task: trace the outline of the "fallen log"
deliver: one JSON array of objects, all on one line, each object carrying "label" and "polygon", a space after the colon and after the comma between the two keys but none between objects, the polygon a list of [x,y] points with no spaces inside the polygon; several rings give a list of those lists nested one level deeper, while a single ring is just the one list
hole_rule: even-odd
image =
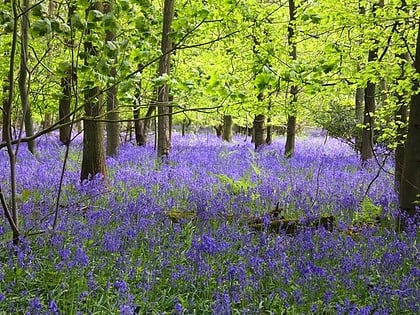
[{"label": "fallen log", "polygon": [[295,235],[300,229],[307,228],[312,228],[316,229],[323,228],[328,231],[332,232],[335,226],[335,216],[322,216],[309,220],[305,221],[293,219],[286,219],[283,217],[274,219],[266,218],[265,223],[263,218],[259,218],[255,220],[250,221],[248,225],[251,230],[258,231],[265,231],[278,234],[284,233],[288,235]]}]

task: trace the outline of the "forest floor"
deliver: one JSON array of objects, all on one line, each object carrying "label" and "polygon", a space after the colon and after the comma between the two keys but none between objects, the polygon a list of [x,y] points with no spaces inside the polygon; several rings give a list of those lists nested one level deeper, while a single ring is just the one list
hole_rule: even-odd
[{"label": "forest floor", "polygon": [[[21,229],[32,236],[23,237],[19,248],[11,242],[11,233],[4,216],[0,220],[0,314],[419,314],[420,308],[419,228],[415,225],[402,232],[396,232],[397,197],[393,189],[393,160],[387,152],[378,152],[376,158],[363,166],[352,148],[336,140],[318,136],[307,136],[298,138],[294,158],[283,158],[284,137],[276,138],[274,143],[255,152],[249,138],[235,137],[233,143],[226,143],[210,134],[180,136],[175,133],[169,160],[163,164],[157,163],[152,143],[142,148],[129,143],[122,144],[118,158],[107,158],[108,171],[106,185],[99,179],[79,184],[82,144],[80,137],[72,142],[64,175],[56,230],[52,231],[65,148],[52,135],[37,139],[38,153],[32,156],[22,147],[18,156],[17,173],[18,205]],[[9,176],[6,170],[0,174],[0,182],[7,198],[10,194]],[[0,151],[0,169],[8,170],[7,152]],[[324,218],[332,218],[328,226],[320,221]]]}]

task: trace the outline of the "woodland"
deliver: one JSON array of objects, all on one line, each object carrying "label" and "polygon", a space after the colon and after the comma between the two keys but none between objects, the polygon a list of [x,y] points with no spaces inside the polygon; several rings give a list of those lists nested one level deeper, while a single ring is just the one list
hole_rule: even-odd
[{"label": "woodland", "polygon": [[416,314],[420,313],[419,218],[420,188],[420,7],[417,0],[212,0],[202,1],[180,0],[0,0],[0,117],[0,314]]}]

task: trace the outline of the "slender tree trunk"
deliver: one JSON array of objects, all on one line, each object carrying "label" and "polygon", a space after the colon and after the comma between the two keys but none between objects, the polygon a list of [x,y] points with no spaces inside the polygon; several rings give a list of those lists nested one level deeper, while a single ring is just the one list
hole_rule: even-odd
[{"label": "slender tree trunk", "polygon": [[[292,85],[290,89],[291,98],[290,100],[288,117],[287,124],[287,130],[285,148],[285,157],[292,157],[294,153],[295,144],[296,124],[296,106],[298,90],[297,86]],[[297,47],[295,39],[295,28],[296,12],[296,8],[294,0],[289,0],[289,14],[288,37],[288,44],[291,50],[290,52],[290,56],[293,60],[297,60]]]},{"label": "slender tree trunk", "polygon": [[[375,102],[375,82],[368,82],[365,91],[365,99],[364,116],[363,125],[362,136],[361,157],[362,161],[367,161],[373,157],[374,135],[374,123]],[[369,61],[372,61],[376,59],[376,53],[372,51],[369,54]]]},{"label": "slender tree trunk", "polygon": [[[33,123],[31,107],[29,101],[29,93],[28,88],[29,84],[28,75],[28,52],[29,30],[29,20],[30,0],[23,0],[22,12],[23,11],[21,18],[21,46],[20,67],[18,83],[19,83],[19,89],[23,113],[23,117],[25,129],[26,136],[32,136],[34,132],[33,131]],[[28,141],[28,148],[31,153],[35,153],[35,140]]]},{"label": "slender tree trunk", "polygon": [[11,130],[7,130],[11,128],[11,121],[9,122],[10,117],[7,115],[8,109],[9,103],[8,105],[9,84],[8,77],[11,75],[9,74],[7,78],[4,79],[3,86],[3,91],[2,108],[3,110],[1,111],[2,115],[2,141],[5,143]]},{"label": "slender tree trunk", "polygon": [[286,131],[286,141],[285,152],[285,156],[289,158],[293,155],[295,148],[295,143],[296,123],[296,116],[288,116]]},{"label": "slender tree trunk", "polygon": [[[394,189],[398,194],[401,183],[401,179],[403,168],[405,152],[405,137],[407,134],[408,108],[406,103],[405,98],[401,93],[396,93],[398,108],[395,114],[395,120],[397,127],[397,139],[396,137],[397,145],[395,151],[395,166]],[[410,57],[408,54],[398,55],[401,72],[400,80],[404,80],[406,77],[406,73],[405,69],[406,65],[409,61]]]},{"label": "slender tree trunk", "polygon": [[[94,120],[101,115],[103,110],[101,98],[98,93],[99,89],[96,85],[88,89],[85,94],[84,108],[86,117],[88,117],[84,120],[83,147],[83,151],[80,181],[89,180],[94,176],[101,173],[105,179],[106,177],[106,166],[104,142],[103,127],[103,123]],[[97,56],[98,52],[91,42],[84,42],[84,48],[87,56]],[[102,5],[98,2],[94,4],[94,9],[102,11]],[[90,67],[87,57],[85,60],[85,64]],[[87,36],[91,32],[87,29]]]},{"label": "slender tree trunk", "polygon": [[255,151],[256,150],[262,145],[265,144],[265,135],[266,131],[265,120],[265,115],[259,114],[254,116],[253,129],[254,135],[253,135]]},{"label": "slender tree trunk", "polygon": [[19,229],[20,224],[19,221],[19,214],[17,206],[16,168],[16,156],[11,143],[12,139],[12,114],[14,94],[14,76],[15,62],[18,39],[18,15],[17,2],[16,0],[12,0],[13,24],[12,42],[11,44],[9,64],[8,75],[7,80],[8,86],[6,90],[7,92],[7,98],[3,104],[3,139],[6,143],[7,147],[7,152],[9,157],[10,183],[10,188],[11,196],[9,206],[5,201],[4,195],[0,184],[0,194],[1,204],[12,231],[13,242],[18,245],[20,236]]},{"label": "slender tree trunk", "polygon": [[[158,149],[158,157],[163,158],[169,156],[170,146],[170,125],[169,94],[169,87],[166,83],[159,89],[158,96],[158,141],[157,145]],[[170,37],[171,27],[174,14],[174,0],[165,0],[164,5],[164,16],[161,48],[162,56],[160,60],[159,75],[165,74],[169,75],[170,71],[170,58],[172,47],[172,41]]]},{"label": "slender tree trunk", "polygon": [[146,145],[147,141],[145,126],[145,120],[141,120],[140,117],[140,108],[142,99],[141,98],[141,81],[139,84],[139,90],[137,94],[136,92],[136,102],[135,106],[133,110],[133,114],[135,131],[135,135],[136,143],[138,146],[142,146]]},{"label": "slender tree trunk", "polygon": [[[107,135],[107,141],[106,154],[109,156],[116,156],[118,153],[118,149],[120,145],[120,128],[118,106],[118,101],[117,97],[118,91],[118,86],[114,84],[107,89],[106,97],[107,103],[107,121],[106,125]],[[104,7],[104,14],[112,13],[114,9],[114,0],[109,0]],[[115,39],[115,32],[107,29],[105,33],[105,42],[113,42]],[[110,76],[115,79],[117,74],[115,66],[112,66],[110,70]],[[116,65],[117,57],[115,54],[113,61]],[[115,80],[111,81],[115,83]]]},{"label": "slender tree trunk", "polygon": [[232,141],[233,133],[233,119],[231,115],[224,115],[223,120],[223,140],[230,142]]},{"label": "slender tree trunk", "polygon": [[[420,200],[420,119],[420,93],[419,91],[420,85],[418,77],[414,81],[413,89],[416,93],[411,97],[410,107],[408,129],[403,166],[400,191],[400,208],[408,214],[414,216],[416,212],[416,202]],[[417,75],[420,76],[420,21],[418,25],[415,59],[415,68]]]},{"label": "slender tree trunk", "polygon": [[[395,151],[395,155],[394,188],[395,192],[399,194],[403,169],[404,160],[405,152],[405,137],[407,134],[408,108],[407,102],[404,96],[405,93],[401,91],[396,93],[397,102],[398,108],[395,113],[394,117],[397,128],[397,138],[396,136],[397,145]],[[410,64],[410,56],[408,52],[396,55],[401,72],[399,77],[396,83],[399,84],[399,81],[404,82],[407,76],[406,71],[406,66]],[[400,9],[404,12],[407,13],[408,10],[407,5],[405,0],[402,0]],[[403,28],[402,32],[404,32],[405,26],[402,23],[397,26],[402,26]],[[402,37],[404,33],[401,34]]]},{"label": "slender tree trunk", "polygon": [[[358,88],[356,89],[355,98],[355,112],[356,124],[360,124],[361,125],[363,124],[364,110],[364,89],[362,88]],[[355,148],[357,152],[361,153],[361,147],[362,141],[361,137],[362,133],[362,129],[358,128],[356,128],[355,141]]]},{"label": "slender tree trunk", "polygon": [[405,140],[404,138],[407,133],[407,125],[406,127],[408,116],[408,106],[404,103],[400,103],[399,108],[396,113],[395,118],[397,125],[397,146],[395,150],[395,166],[394,189],[398,194],[401,184],[401,179],[404,161],[405,151]]},{"label": "slender tree trunk", "polygon": [[59,138],[62,143],[66,145],[70,144],[71,136],[70,111],[71,109],[72,81],[73,81],[72,75],[75,75],[71,66],[67,71],[67,75],[61,79],[62,90],[62,94],[59,100],[59,119],[61,125],[59,129]]},{"label": "slender tree trunk", "polygon": [[224,125],[220,124],[214,127],[216,132],[216,136],[219,138],[222,138],[223,132],[223,126]]},{"label": "slender tree trunk", "polygon": [[[74,69],[73,65],[70,64],[66,70],[65,76],[61,80],[62,92],[61,96],[59,100],[59,119],[62,126],[59,129],[59,138],[60,142],[66,145],[70,144],[72,127],[70,121],[72,90],[76,80],[77,80],[76,73]],[[68,8],[68,14],[67,19],[68,23],[71,23],[71,19],[74,14],[76,10],[76,6],[71,2]],[[70,38],[66,40],[66,47],[73,47],[74,43],[73,34],[73,29],[70,33]]]},{"label": "slender tree trunk", "polygon": [[[362,135],[361,154],[361,158],[362,162],[365,162],[373,157],[374,153],[373,149],[374,145],[374,130],[375,120],[374,116],[376,108],[375,100],[376,86],[375,82],[369,80],[365,89],[364,101],[365,100],[364,114]],[[374,48],[368,52],[368,62],[375,62],[377,59],[378,49]],[[373,4],[373,14],[376,19],[376,11],[378,7],[384,7],[384,0],[379,0],[378,4]],[[376,39],[371,39],[375,42],[376,42]]]}]

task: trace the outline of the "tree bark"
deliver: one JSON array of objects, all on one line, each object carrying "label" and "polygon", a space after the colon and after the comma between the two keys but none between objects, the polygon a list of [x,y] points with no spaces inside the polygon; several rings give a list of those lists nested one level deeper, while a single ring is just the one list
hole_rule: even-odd
[{"label": "tree bark", "polygon": [[[413,89],[416,93],[411,97],[408,129],[402,175],[400,191],[400,208],[408,214],[414,216],[416,212],[416,204],[420,199],[420,116],[420,94],[419,90],[420,86],[418,76],[414,81]],[[420,75],[420,21],[418,25],[415,59],[414,65],[417,75]]]},{"label": "tree bark", "polygon": [[[356,124],[360,124],[361,125],[363,124],[364,110],[364,89],[362,88],[358,88],[356,89],[355,98],[355,112]],[[358,128],[354,129],[356,130],[355,139],[355,148],[357,152],[361,153],[362,140],[361,137],[362,133],[362,129]]]},{"label": "tree bark", "polygon": [[[115,80],[112,80],[112,86],[108,87],[106,95],[107,111],[107,121],[106,125],[107,137],[107,143],[106,152],[107,156],[114,156],[118,155],[118,149],[120,145],[120,128],[118,106],[118,100],[117,96],[118,92],[118,86],[114,84],[117,73],[115,66],[112,66],[110,70],[110,76]],[[105,36],[105,42],[111,42],[115,40],[115,32],[106,29]],[[114,0],[110,0],[104,7],[104,14],[113,12],[114,4]],[[115,55],[112,62],[117,63],[117,55]]]},{"label": "tree bark", "polygon": [[222,138],[223,130],[223,126],[222,124],[218,124],[220,125],[214,126],[215,132],[216,130],[216,135],[218,138]]},{"label": "tree bark", "polygon": [[71,127],[70,120],[71,102],[73,79],[75,77],[75,73],[73,71],[72,67],[66,71],[69,73],[61,79],[62,90],[62,94],[59,100],[59,119],[61,125],[59,129],[59,139],[63,144],[68,145],[71,139]]},{"label": "tree bark", "polygon": [[[374,153],[373,149],[374,147],[374,130],[375,120],[374,116],[376,108],[375,98],[376,88],[376,84],[372,81],[369,80],[366,85],[364,98],[365,104],[364,111],[362,136],[361,151],[361,158],[362,162],[365,162],[373,157]],[[375,48],[370,50],[368,54],[368,62],[376,62],[379,49]],[[374,17],[376,18],[376,11],[378,7],[384,7],[384,0],[379,0],[378,4],[374,4],[372,9]],[[376,43],[376,39],[372,39],[375,43]]]},{"label": "tree bark", "polygon": [[[101,99],[103,98],[99,96],[99,89],[96,85],[87,89],[85,96],[84,107],[86,119],[84,119],[83,148],[81,172],[80,181],[90,180],[95,175],[100,174],[106,179],[106,166],[104,142],[103,127],[103,123],[94,120],[103,112]],[[93,46],[92,42],[84,42],[84,48],[87,56],[97,56],[98,53],[96,47]],[[94,9],[102,11],[102,5],[98,2],[94,4]],[[90,66],[87,57],[86,56],[85,65]],[[88,36],[90,31],[86,30]]]},{"label": "tree bark", "polygon": [[10,75],[10,73],[7,78],[4,79],[3,86],[3,91],[2,108],[3,110],[1,111],[2,115],[2,142],[6,142],[8,138],[10,131],[11,126],[11,121],[9,122],[10,116],[6,113],[10,111],[8,107],[9,107],[8,100],[9,81],[8,78]]},{"label": "tree bark", "polygon": [[233,133],[232,128],[233,130],[233,119],[231,115],[224,115],[223,120],[223,140],[230,142],[232,141]]},{"label": "tree bark", "polygon": [[[26,136],[32,136],[34,132],[33,131],[33,125],[32,112],[29,100],[29,93],[28,88],[29,84],[28,75],[28,52],[29,30],[29,20],[30,0],[24,0],[23,2],[21,19],[21,44],[20,67],[19,76],[18,80],[19,90],[23,113],[23,117],[25,129]],[[31,139],[28,143],[28,148],[31,153],[35,153],[35,141]]]},{"label": "tree bark", "polygon": [[265,115],[260,114],[256,115],[255,114],[253,125],[254,136],[253,134],[254,144],[255,150],[259,150],[257,149],[262,145],[266,143],[265,140],[265,134],[266,130],[265,121]]},{"label": "tree bark", "polygon": [[[397,138],[396,136],[397,145],[395,151],[395,164],[394,189],[398,194],[401,184],[401,180],[403,168],[405,152],[405,137],[407,134],[408,107],[405,101],[405,97],[400,92],[396,96],[397,100],[398,108],[395,113],[395,122],[397,126]],[[407,54],[398,55],[400,68],[401,68],[401,74],[399,80],[404,80],[406,77],[406,73],[405,68],[407,63],[409,62],[410,56],[406,53]]]},{"label": "tree bark", "polygon": [[296,116],[288,116],[286,132],[286,138],[285,153],[285,157],[289,158],[293,155],[295,148],[295,143],[296,123]]},{"label": "tree bark", "polygon": [[[294,152],[295,145],[296,123],[296,107],[298,88],[292,84],[290,91],[291,97],[289,106],[289,110],[287,124],[287,130],[285,148],[285,157],[292,157]],[[294,0],[289,0],[289,14],[288,37],[288,44],[291,50],[290,52],[290,56],[293,60],[297,60],[297,47],[295,39],[295,30],[296,10],[296,6]]]},{"label": "tree bark", "polygon": [[[169,100],[169,87],[166,83],[158,89],[158,134],[157,153],[159,158],[166,158],[169,156],[170,148],[170,117]],[[162,56],[160,60],[159,75],[161,76],[165,74],[169,75],[170,71],[170,58],[172,47],[172,41],[170,37],[171,27],[174,14],[174,0],[165,0],[164,5],[164,16],[161,48]]]},{"label": "tree bark", "polygon": [[[373,157],[374,135],[374,125],[375,121],[373,116],[375,111],[375,93],[376,89],[375,87],[375,83],[369,81],[365,89],[365,93],[364,100],[365,98],[364,114],[362,135],[361,156],[361,160],[365,162]],[[369,61],[372,61],[376,59],[376,52],[371,51],[369,54]]]},{"label": "tree bark", "polygon": [[[59,139],[63,144],[68,145],[71,140],[71,135],[72,127],[70,121],[72,90],[76,80],[77,80],[76,73],[71,63],[66,70],[65,76],[61,80],[62,94],[59,100],[59,119],[62,126],[59,129]],[[70,3],[68,9],[68,13],[67,20],[70,24],[71,19],[74,14],[76,10],[76,6],[72,3]],[[66,47],[73,47],[74,44],[73,33],[71,32],[70,38],[66,40]]]}]

